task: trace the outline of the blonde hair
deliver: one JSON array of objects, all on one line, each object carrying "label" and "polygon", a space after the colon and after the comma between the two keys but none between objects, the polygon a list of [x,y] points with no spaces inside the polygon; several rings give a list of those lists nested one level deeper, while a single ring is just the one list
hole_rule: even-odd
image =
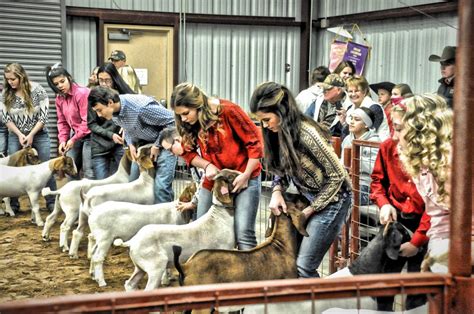
[{"label": "blonde hair", "polygon": [[10,63],[5,66],[4,71],[4,102],[7,112],[11,109],[15,101],[16,95],[16,90],[13,89],[8,82],[5,75],[7,73],[12,73],[15,77],[19,79],[19,85],[18,89],[22,92],[27,111],[28,113],[32,113],[34,109],[33,105],[33,101],[31,97],[31,89],[29,79],[27,74],[23,67],[18,63]]},{"label": "blonde hair", "polygon": [[179,115],[175,114],[176,125],[179,133],[182,137],[185,150],[194,150],[197,146],[196,138],[198,138],[204,143],[206,143],[208,137],[209,129],[217,124],[218,131],[224,131],[219,128],[219,117],[221,110],[220,104],[216,113],[213,112],[211,107],[208,102],[208,97],[200,88],[193,84],[188,82],[184,82],[175,87],[171,96],[170,103],[171,109],[174,110],[178,107],[182,106],[188,108],[197,109],[198,121],[195,125],[190,125],[182,121]]},{"label": "blonde hair", "polygon": [[408,147],[400,152],[400,158],[407,173],[413,177],[418,176],[423,169],[427,169],[433,176],[438,187],[438,201],[446,203],[449,199],[449,192],[446,187],[449,176],[450,166],[450,156],[452,145],[452,126],[453,128],[452,111],[447,106],[446,101],[440,96],[433,94],[425,94],[414,96],[405,100],[406,110],[403,120],[404,127],[406,131],[404,139]]},{"label": "blonde hair", "polygon": [[351,76],[353,77],[349,77],[346,81],[346,85],[348,89],[350,85],[358,88],[359,89],[363,92],[364,92],[366,96],[369,95],[370,95],[369,90],[369,84],[367,80],[366,80],[364,76],[356,75]]}]

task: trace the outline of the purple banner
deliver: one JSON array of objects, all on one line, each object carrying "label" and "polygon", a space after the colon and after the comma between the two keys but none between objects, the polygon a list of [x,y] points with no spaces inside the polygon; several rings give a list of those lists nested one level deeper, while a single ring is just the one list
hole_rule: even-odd
[{"label": "purple banner", "polygon": [[347,49],[344,55],[343,60],[346,61],[351,61],[354,65],[356,70],[356,74],[358,75],[362,75],[363,74],[366,61],[369,49],[368,47],[357,43],[352,42],[348,42],[347,45]]}]

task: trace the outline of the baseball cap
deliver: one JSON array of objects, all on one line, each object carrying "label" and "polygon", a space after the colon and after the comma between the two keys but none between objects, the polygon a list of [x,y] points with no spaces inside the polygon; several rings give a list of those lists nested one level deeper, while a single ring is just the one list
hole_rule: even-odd
[{"label": "baseball cap", "polygon": [[124,52],[120,50],[113,50],[109,58],[107,59],[114,61],[125,60],[126,58],[126,56]]},{"label": "baseball cap", "polygon": [[323,83],[319,83],[319,86],[324,90],[328,90],[334,87],[338,87],[345,88],[345,83],[343,79],[338,75],[340,74],[331,74],[327,76]]}]

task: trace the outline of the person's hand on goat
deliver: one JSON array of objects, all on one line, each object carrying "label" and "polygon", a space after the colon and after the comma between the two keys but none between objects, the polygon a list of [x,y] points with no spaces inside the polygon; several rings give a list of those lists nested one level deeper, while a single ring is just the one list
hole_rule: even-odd
[{"label": "person's hand on goat", "polygon": [[391,205],[389,204],[385,204],[387,205],[383,205],[380,210],[379,219],[381,224],[384,225],[391,221],[396,221],[397,219],[397,212],[395,208]]},{"label": "person's hand on goat", "polygon": [[206,178],[210,180],[214,180],[212,179],[219,173],[219,169],[214,165],[211,163],[209,163],[204,169],[205,173],[204,173]]},{"label": "person's hand on goat", "polygon": [[132,160],[132,161],[136,161],[138,156],[137,154],[137,150],[135,146],[136,145],[130,144],[129,147],[130,153]]},{"label": "person's hand on goat", "polygon": [[177,207],[176,205],[176,210],[180,212],[188,211],[189,210],[193,210],[197,208],[197,205],[191,202],[178,202]]},{"label": "person's hand on goat", "polygon": [[273,191],[272,196],[269,204],[269,208],[275,216],[279,216],[283,210],[284,213],[288,212],[287,211],[287,206],[282,194],[281,191]]},{"label": "person's hand on goat", "polygon": [[411,257],[417,254],[419,251],[418,247],[415,246],[409,242],[404,242],[406,243],[401,244],[400,248],[399,255],[403,257]]},{"label": "person's hand on goat", "polygon": [[305,216],[306,220],[315,213],[315,209],[314,211],[313,207],[309,206],[307,207],[302,211]]},{"label": "person's hand on goat", "polygon": [[234,188],[232,191],[232,193],[236,193],[243,189],[247,188],[248,186],[249,177],[247,174],[243,173],[241,173],[234,179],[233,184]]},{"label": "person's hand on goat", "polygon": [[160,150],[157,146],[153,145],[152,146],[150,152],[150,159],[154,162],[156,161],[160,152]]}]

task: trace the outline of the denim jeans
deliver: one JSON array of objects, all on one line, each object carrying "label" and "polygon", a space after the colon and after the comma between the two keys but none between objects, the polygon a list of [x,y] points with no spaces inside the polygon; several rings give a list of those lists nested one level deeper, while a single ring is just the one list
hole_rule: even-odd
[{"label": "denim jeans", "polygon": [[75,142],[73,146],[66,154],[67,156],[71,157],[74,161],[76,165],[78,172],[79,173],[75,176],[71,178],[75,180],[80,179],[79,172],[81,168],[83,171],[84,177],[90,179],[94,179],[94,175],[92,163],[90,137],[91,136],[87,136]]},{"label": "denim jeans", "polygon": [[359,196],[360,206],[364,206],[371,205],[372,203],[370,199],[370,186],[366,185],[360,185],[360,189]]},{"label": "denim jeans", "polygon": [[[48,132],[44,130],[40,130],[33,138],[32,147],[36,149],[38,153],[38,157],[42,162],[50,160],[50,147],[51,143],[50,138]],[[10,131],[8,139],[8,151],[10,155],[23,148],[22,147],[16,134]],[[55,179],[52,175],[47,184],[48,187],[53,191],[57,189]],[[55,195],[51,195],[45,197],[48,207],[54,205],[55,199]],[[18,207],[18,202],[17,198],[13,199],[12,197],[11,202],[11,207]]]},{"label": "denim jeans", "polygon": [[[155,164],[155,169],[156,171],[154,183],[155,204],[170,202],[174,200],[174,193],[172,188],[172,184],[176,167],[177,157],[170,152],[166,150],[162,149],[159,155]],[[136,180],[139,176],[139,169],[138,165],[134,162],[131,167],[130,181]]]},{"label": "denim jeans", "polygon": [[8,150],[8,139],[9,135],[8,134],[8,129],[0,120],[0,154],[4,155],[3,156],[3,157],[7,156]]},{"label": "denim jeans", "polygon": [[[257,212],[259,205],[261,190],[261,179],[260,175],[257,177],[249,180],[247,188],[240,191],[234,198],[235,209],[234,220],[234,230],[237,244],[239,250],[250,249],[256,246],[257,244],[255,233],[255,225]],[[208,211],[212,204],[212,192],[204,188],[201,188],[199,194],[199,200],[197,210],[197,216],[198,218],[202,216]]]},{"label": "denim jeans", "polygon": [[320,211],[310,216],[306,227],[309,237],[303,237],[300,246],[297,259],[297,264],[298,276],[305,278],[319,277],[317,270],[324,256],[329,249],[334,240],[340,232],[348,214],[351,204],[352,192],[340,192],[338,201],[331,203]]},{"label": "denim jeans", "polygon": [[105,154],[93,156],[92,161],[95,177],[98,180],[106,178],[113,174],[117,171],[121,159],[124,153],[123,147],[119,145],[115,145],[110,151]]}]

